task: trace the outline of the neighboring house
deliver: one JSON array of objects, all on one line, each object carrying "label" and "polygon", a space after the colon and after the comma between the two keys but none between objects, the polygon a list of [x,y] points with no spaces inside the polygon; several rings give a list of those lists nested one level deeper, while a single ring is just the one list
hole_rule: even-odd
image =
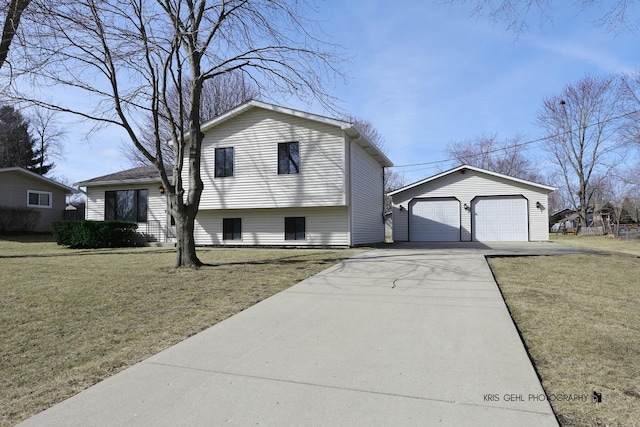
[{"label": "neighboring house", "polygon": [[568,208],[564,208],[562,209],[552,213],[550,217],[553,219],[559,219],[557,220],[563,219],[575,214],[576,212],[575,210]]},{"label": "neighboring house", "polygon": [[548,196],[555,188],[503,175],[467,165],[463,165],[415,183],[390,193],[393,203],[393,241],[538,241],[549,240]]},{"label": "neighboring house", "polygon": [[574,232],[577,230],[579,222],[579,216],[574,209],[565,208],[551,214],[550,218],[551,226],[550,231],[555,233],[564,232],[562,233],[570,232]]},{"label": "neighboring house", "polygon": [[[51,232],[51,222],[63,219],[67,194],[72,194],[76,190],[25,169],[17,167],[0,168],[0,209],[5,208],[3,212],[3,218],[8,218],[8,209],[20,209],[21,220],[26,220],[25,215],[29,216],[33,221],[28,230],[24,230],[22,226],[17,231]],[[27,215],[28,212],[36,215]]]},{"label": "neighboring house", "polygon": [[565,233],[569,232],[570,233],[576,233],[580,223],[579,214],[573,213],[561,219],[557,222],[551,226],[550,230],[556,234],[560,232]]},{"label": "neighboring house", "polygon": [[[204,124],[201,171],[204,188],[195,225],[195,239],[197,245],[332,246],[353,246],[384,241],[384,196],[383,179],[384,167],[392,166],[390,160],[351,123],[257,101],[250,101]],[[159,224],[160,233],[147,229],[158,240],[167,240],[167,200],[158,190],[160,182],[156,172],[151,169],[151,176],[140,177],[141,167],[77,184],[87,188],[87,219],[101,220],[115,212],[116,218],[122,218],[121,211],[134,219],[128,206],[137,203],[136,219],[143,227],[153,221]],[[185,167],[184,183],[188,183]],[[147,205],[141,207],[146,197]]]}]

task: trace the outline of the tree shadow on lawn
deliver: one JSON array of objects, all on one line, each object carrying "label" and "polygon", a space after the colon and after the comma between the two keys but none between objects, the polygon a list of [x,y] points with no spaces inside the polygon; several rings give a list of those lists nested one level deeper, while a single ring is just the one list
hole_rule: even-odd
[{"label": "tree shadow on lawn", "polygon": [[[144,248],[130,248],[114,249],[108,248],[77,250],[71,249],[69,253],[32,254],[0,255],[0,259],[58,258],[59,257],[90,256],[125,255],[147,256],[151,255],[172,254],[176,252],[174,248],[158,249],[143,251],[138,249],[145,249]],[[269,259],[222,262],[215,263],[203,262],[201,267],[213,267],[251,265],[285,265],[311,263],[318,264],[334,264],[339,262],[346,257],[328,257],[316,259],[310,259],[307,253],[284,256]]]},{"label": "tree shadow on lawn", "polygon": [[[241,261],[236,261],[216,263],[202,263],[202,267],[217,267],[228,266],[251,265],[285,265],[309,263],[320,264],[335,264],[345,259],[341,257],[335,258],[307,259],[305,254],[293,256],[283,257],[265,260]],[[302,257],[304,259],[295,259]]]},{"label": "tree shadow on lawn", "polygon": [[123,250],[107,248],[103,248],[99,249],[93,249],[79,250],[69,249],[74,252],[64,253],[36,254],[0,255],[0,259],[36,258],[45,258],[66,257],[94,255],[156,255],[166,253],[175,253],[175,249],[161,249],[150,251],[136,251],[136,248],[132,248]]}]

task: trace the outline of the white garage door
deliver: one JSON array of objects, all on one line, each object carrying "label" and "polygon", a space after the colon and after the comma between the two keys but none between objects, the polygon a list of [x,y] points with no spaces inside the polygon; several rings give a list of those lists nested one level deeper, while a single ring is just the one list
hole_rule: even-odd
[{"label": "white garage door", "polygon": [[410,205],[410,223],[409,225],[411,241],[460,241],[460,205],[458,200],[454,199],[423,199],[413,201]]},{"label": "white garage door", "polygon": [[473,241],[528,241],[528,224],[527,201],[521,197],[489,197],[476,199],[472,204],[473,224]]}]

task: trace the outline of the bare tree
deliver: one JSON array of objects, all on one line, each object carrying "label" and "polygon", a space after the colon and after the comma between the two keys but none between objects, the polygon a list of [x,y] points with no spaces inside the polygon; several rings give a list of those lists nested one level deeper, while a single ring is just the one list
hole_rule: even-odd
[{"label": "bare tree", "polygon": [[[256,85],[246,79],[240,71],[235,71],[217,76],[203,83],[201,118],[201,122],[204,123],[248,101],[259,97],[259,91]],[[167,101],[170,109],[176,117],[179,113],[180,105],[188,105],[188,87],[190,83],[187,79],[183,84],[183,90],[172,89]],[[134,145],[126,143],[121,146],[121,153],[134,164],[138,166],[151,165],[148,158]],[[148,151],[153,152],[155,144],[155,128],[153,117],[149,116],[147,122],[147,134],[142,136],[142,143]],[[173,146],[164,143],[161,147],[165,161],[173,165]],[[159,122],[161,138],[168,142],[171,138],[170,130],[165,122]]]},{"label": "bare tree", "polygon": [[538,169],[532,160],[525,156],[526,147],[522,136],[518,135],[501,141],[496,133],[491,135],[482,135],[471,140],[449,143],[446,148],[447,154],[459,164],[466,164],[510,176],[536,182],[543,181]]},{"label": "bare tree", "polygon": [[563,186],[570,197],[574,208],[579,214],[582,227],[587,225],[587,211],[598,188],[595,181],[608,179],[613,167],[619,160],[620,144],[615,143],[620,123],[618,119],[621,93],[619,80],[614,77],[594,77],[586,76],[577,83],[567,85],[561,93],[545,99],[537,117],[537,124],[547,132],[549,142],[542,148],[548,152],[553,162],[561,173]]},{"label": "bare tree", "polygon": [[620,131],[621,135],[621,139],[625,142],[640,148],[640,68],[633,73],[622,75],[623,99],[624,109],[625,113]]},{"label": "bare tree", "polygon": [[[39,161],[39,166],[40,170],[45,170],[45,161],[50,161],[54,158],[60,159],[64,154],[64,137],[66,133],[64,129],[60,127],[56,120],[56,112],[40,108],[36,108],[34,113],[30,121],[30,127],[35,135],[34,139]],[[51,168],[55,167],[55,163],[51,162]]]},{"label": "bare tree", "polygon": [[19,27],[20,21],[24,12],[32,1],[30,0],[9,0],[8,2],[4,2],[4,6],[0,9],[5,17],[0,42],[0,67],[1,69],[7,59],[10,47]]},{"label": "bare tree", "polygon": [[[568,207],[574,207],[570,196],[564,187],[556,187],[556,190],[548,194],[549,206],[549,213],[552,214],[555,212],[562,210]],[[562,174],[555,168],[545,172],[545,183],[555,187],[555,183],[562,182]]]},{"label": "bare tree", "polygon": [[[553,24],[554,6],[563,2],[550,0],[445,0],[444,3],[470,5],[471,16],[487,16],[493,23],[503,23],[508,31],[512,32],[517,36],[528,31],[532,20],[537,20],[537,25],[542,27],[548,24]],[[639,27],[640,21],[634,13],[633,0],[577,0],[571,4],[578,13],[584,13],[590,10],[595,10],[599,17],[592,23],[608,31],[616,33],[635,30]]]},{"label": "bare tree", "polygon": [[[194,224],[204,186],[200,170],[203,135],[201,128],[203,84],[208,80],[236,71],[254,83],[261,92],[276,96],[298,96],[331,107],[334,100],[325,89],[326,80],[342,76],[336,66],[338,59],[334,46],[324,43],[316,37],[317,24],[305,16],[313,8],[304,0],[60,0],[56,2],[43,2],[28,15],[32,20],[27,28],[31,57],[22,70],[25,78],[32,78],[33,87],[53,85],[82,93],[93,100],[95,108],[88,111],[63,102],[46,102],[24,91],[27,87],[14,81],[14,97],[52,109],[76,114],[99,123],[119,126],[126,131],[131,141],[149,162],[156,166],[169,200],[171,213],[176,221],[177,246],[175,266],[196,268],[202,264],[195,253]],[[161,128],[166,125],[169,131],[173,155],[172,173],[168,173],[168,160],[161,149],[165,141]],[[154,143],[151,151],[144,143],[149,115],[152,119]],[[186,92],[187,96],[178,96],[179,108],[175,112],[171,106],[173,91]]]},{"label": "bare tree", "polygon": [[250,80],[246,79],[241,72],[231,72],[207,81],[203,88],[202,103],[202,121],[208,121],[250,100],[259,98],[260,92],[257,86]]},{"label": "bare tree", "polygon": [[361,131],[366,137],[369,141],[376,145],[377,148],[387,154],[386,142],[383,136],[374,125],[372,122],[362,117],[353,115],[348,115],[344,117],[344,121],[351,123]]},{"label": "bare tree", "polygon": [[613,173],[610,179],[606,180],[601,187],[601,198],[603,207],[607,207],[612,220],[613,220],[619,228],[625,209],[630,201],[630,197],[632,197],[633,188],[622,179],[620,179],[615,175]]},{"label": "bare tree", "polygon": [[638,222],[638,206],[640,206],[640,184],[638,181],[638,165],[625,165],[617,168],[611,178],[602,187],[602,192],[599,194],[603,201],[611,205],[615,215],[614,218],[618,223],[623,222]]}]

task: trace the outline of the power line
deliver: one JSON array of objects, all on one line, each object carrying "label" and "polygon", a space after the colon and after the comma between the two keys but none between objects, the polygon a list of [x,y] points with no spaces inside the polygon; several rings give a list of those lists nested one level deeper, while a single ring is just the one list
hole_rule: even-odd
[{"label": "power line", "polygon": [[[494,153],[510,149],[537,143],[557,138],[560,135],[550,135],[536,139],[503,147],[482,153],[477,154],[477,156]],[[402,168],[422,166],[434,166],[438,164],[456,161],[458,159],[452,158],[450,159],[442,160],[402,165],[395,165],[391,168]],[[585,127],[588,128],[600,125],[605,124],[611,121],[618,120],[627,116],[640,113],[640,110],[634,110],[634,111],[626,113],[591,124]],[[565,135],[573,132],[577,129],[571,129],[561,133]]]}]

